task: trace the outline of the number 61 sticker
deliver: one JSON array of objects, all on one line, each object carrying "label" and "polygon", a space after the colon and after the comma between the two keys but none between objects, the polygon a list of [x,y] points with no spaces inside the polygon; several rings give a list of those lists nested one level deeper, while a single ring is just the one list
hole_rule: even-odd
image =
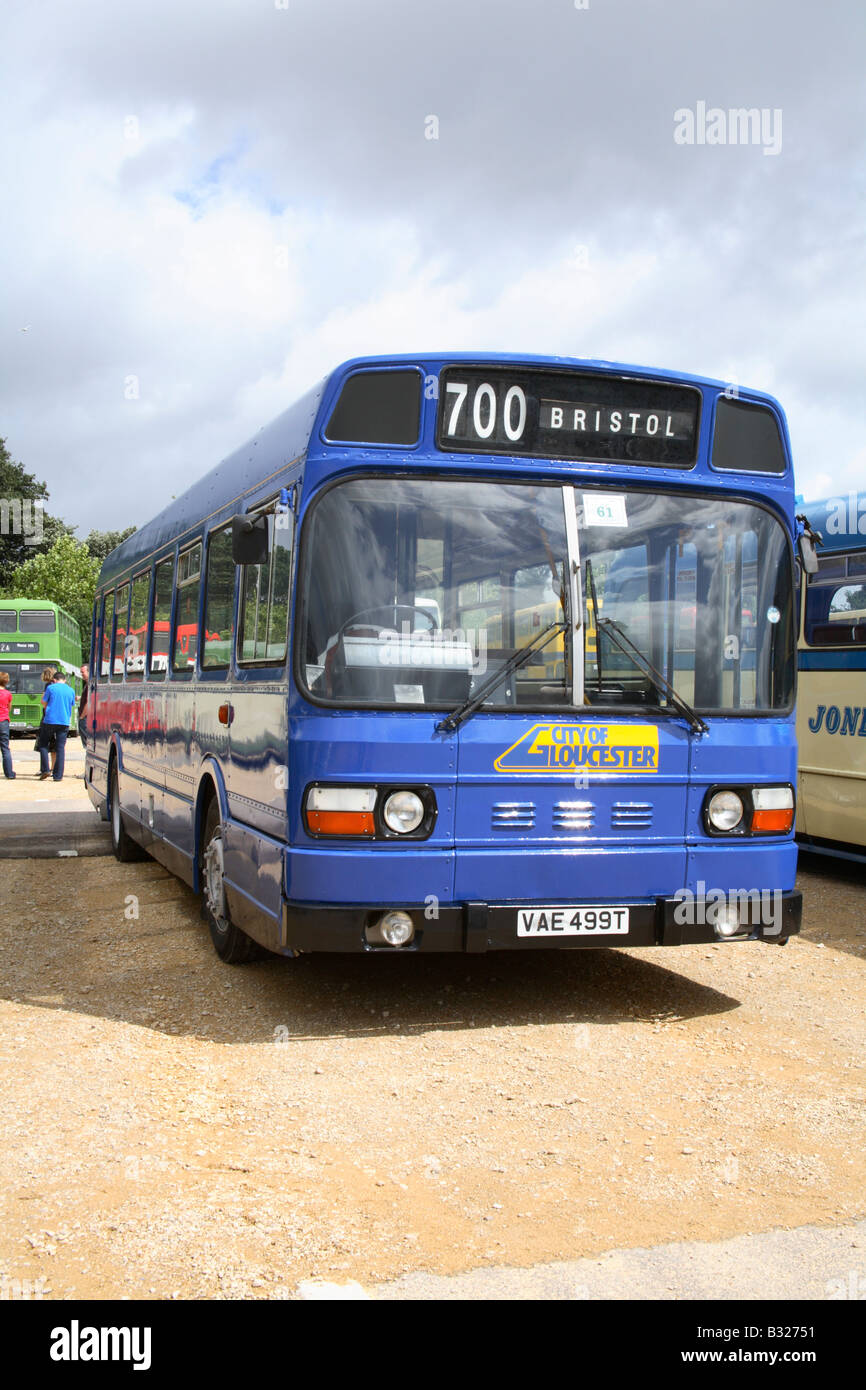
[{"label": "number 61 sticker", "polygon": [[624,495],[589,493],[582,493],[582,498],[585,526],[596,526],[627,527],[626,500]]}]

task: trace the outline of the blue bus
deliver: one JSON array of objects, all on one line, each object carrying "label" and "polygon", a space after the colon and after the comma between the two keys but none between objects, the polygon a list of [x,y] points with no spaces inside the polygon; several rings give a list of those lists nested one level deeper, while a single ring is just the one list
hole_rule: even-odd
[{"label": "blue bus", "polygon": [[807,576],[802,589],[799,652],[798,744],[799,748],[797,831],[802,847],[840,858],[866,859],[866,495],[855,491],[807,503],[801,509],[813,529],[822,537],[816,572]]},{"label": "blue bus", "polygon": [[795,525],[792,468],[784,413],[772,397],[683,374],[588,360],[454,353],[351,359],[117,548],[103,564],[94,612],[86,783],[122,861],[147,852],[201,893],[213,943],[222,960],[238,964],[257,953],[455,951],[666,945],[747,938],[783,942],[800,929],[801,897],[795,890]]}]

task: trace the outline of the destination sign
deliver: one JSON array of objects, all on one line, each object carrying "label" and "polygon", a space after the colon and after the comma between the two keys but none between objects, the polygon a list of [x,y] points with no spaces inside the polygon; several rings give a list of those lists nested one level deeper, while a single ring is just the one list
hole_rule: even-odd
[{"label": "destination sign", "polygon": [[0,641],[0,653],[4,654],[19,653],[38,653],[40,649],[38,643],[32,642]]},{"label": "destination sign", "polygon": [[688,468],[695,460],[701,394],[693,388],[599,373],[474,367],[447,367],[440,377],[437,433],[439,449],[562,458],[610,460]]}]

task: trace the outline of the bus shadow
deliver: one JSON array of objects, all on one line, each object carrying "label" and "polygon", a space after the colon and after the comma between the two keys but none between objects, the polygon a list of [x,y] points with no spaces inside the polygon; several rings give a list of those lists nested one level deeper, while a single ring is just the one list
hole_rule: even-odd
[{"label": "bus shadow", "polygon": [[409,1036],[429,1033],[553,1025],[614,1025],[627,1022],[664,1022],[722,1013],[738,1008],[740,1001],[664,966],[633,956],[601,950],[524,953],[502,952],[476,957],[308,957],[292,963],[273,1005],[289,1012],[281,1021],[289,1038],[306,1039],[394,1035]]},{"label": "bus shadow", "polygon": [[664,963],[617,951],[501,952],[478,956],[364,955],[309,955],[292,960],[264,959],[242,967],[228,967],[215,957],[194,896],[183,889],[183,912],[161,925],[153,921],[137,933],[133,951],[107,950],[105,936],[67,942],[69,959],[51,945],[51,986],[36,950],[18,962],[0,993],[17,1003],[116,1021],[175,1036],[188,1036],[223,1044],[391,1036],[553,1025],[615,1025],[629,1022],[662,1023],[723,1013],[739,1008],[739,1000],[676,971],[676,951],[665,953]]},{"label": "bus shadow", "polygon": [[797,883],[804,895],[804,914],[802,932],[804,938],[850,955],[861,961],[866,957],[866,879],[863,863],[811,852],[801,845],[799,849]]}]

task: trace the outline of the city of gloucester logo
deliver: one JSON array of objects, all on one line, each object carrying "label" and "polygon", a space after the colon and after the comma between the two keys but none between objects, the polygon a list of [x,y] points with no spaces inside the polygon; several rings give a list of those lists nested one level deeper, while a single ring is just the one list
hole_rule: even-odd
[{"label": "city of gloucester logo", "polygon": [[498,772],[566,772],[579,769],[598,772],[654,772],[658,770],[658,729],[651,725],[611,724],[570,724],[540,723],[534,725],[514,744],[495,760],[494,767]]}]

